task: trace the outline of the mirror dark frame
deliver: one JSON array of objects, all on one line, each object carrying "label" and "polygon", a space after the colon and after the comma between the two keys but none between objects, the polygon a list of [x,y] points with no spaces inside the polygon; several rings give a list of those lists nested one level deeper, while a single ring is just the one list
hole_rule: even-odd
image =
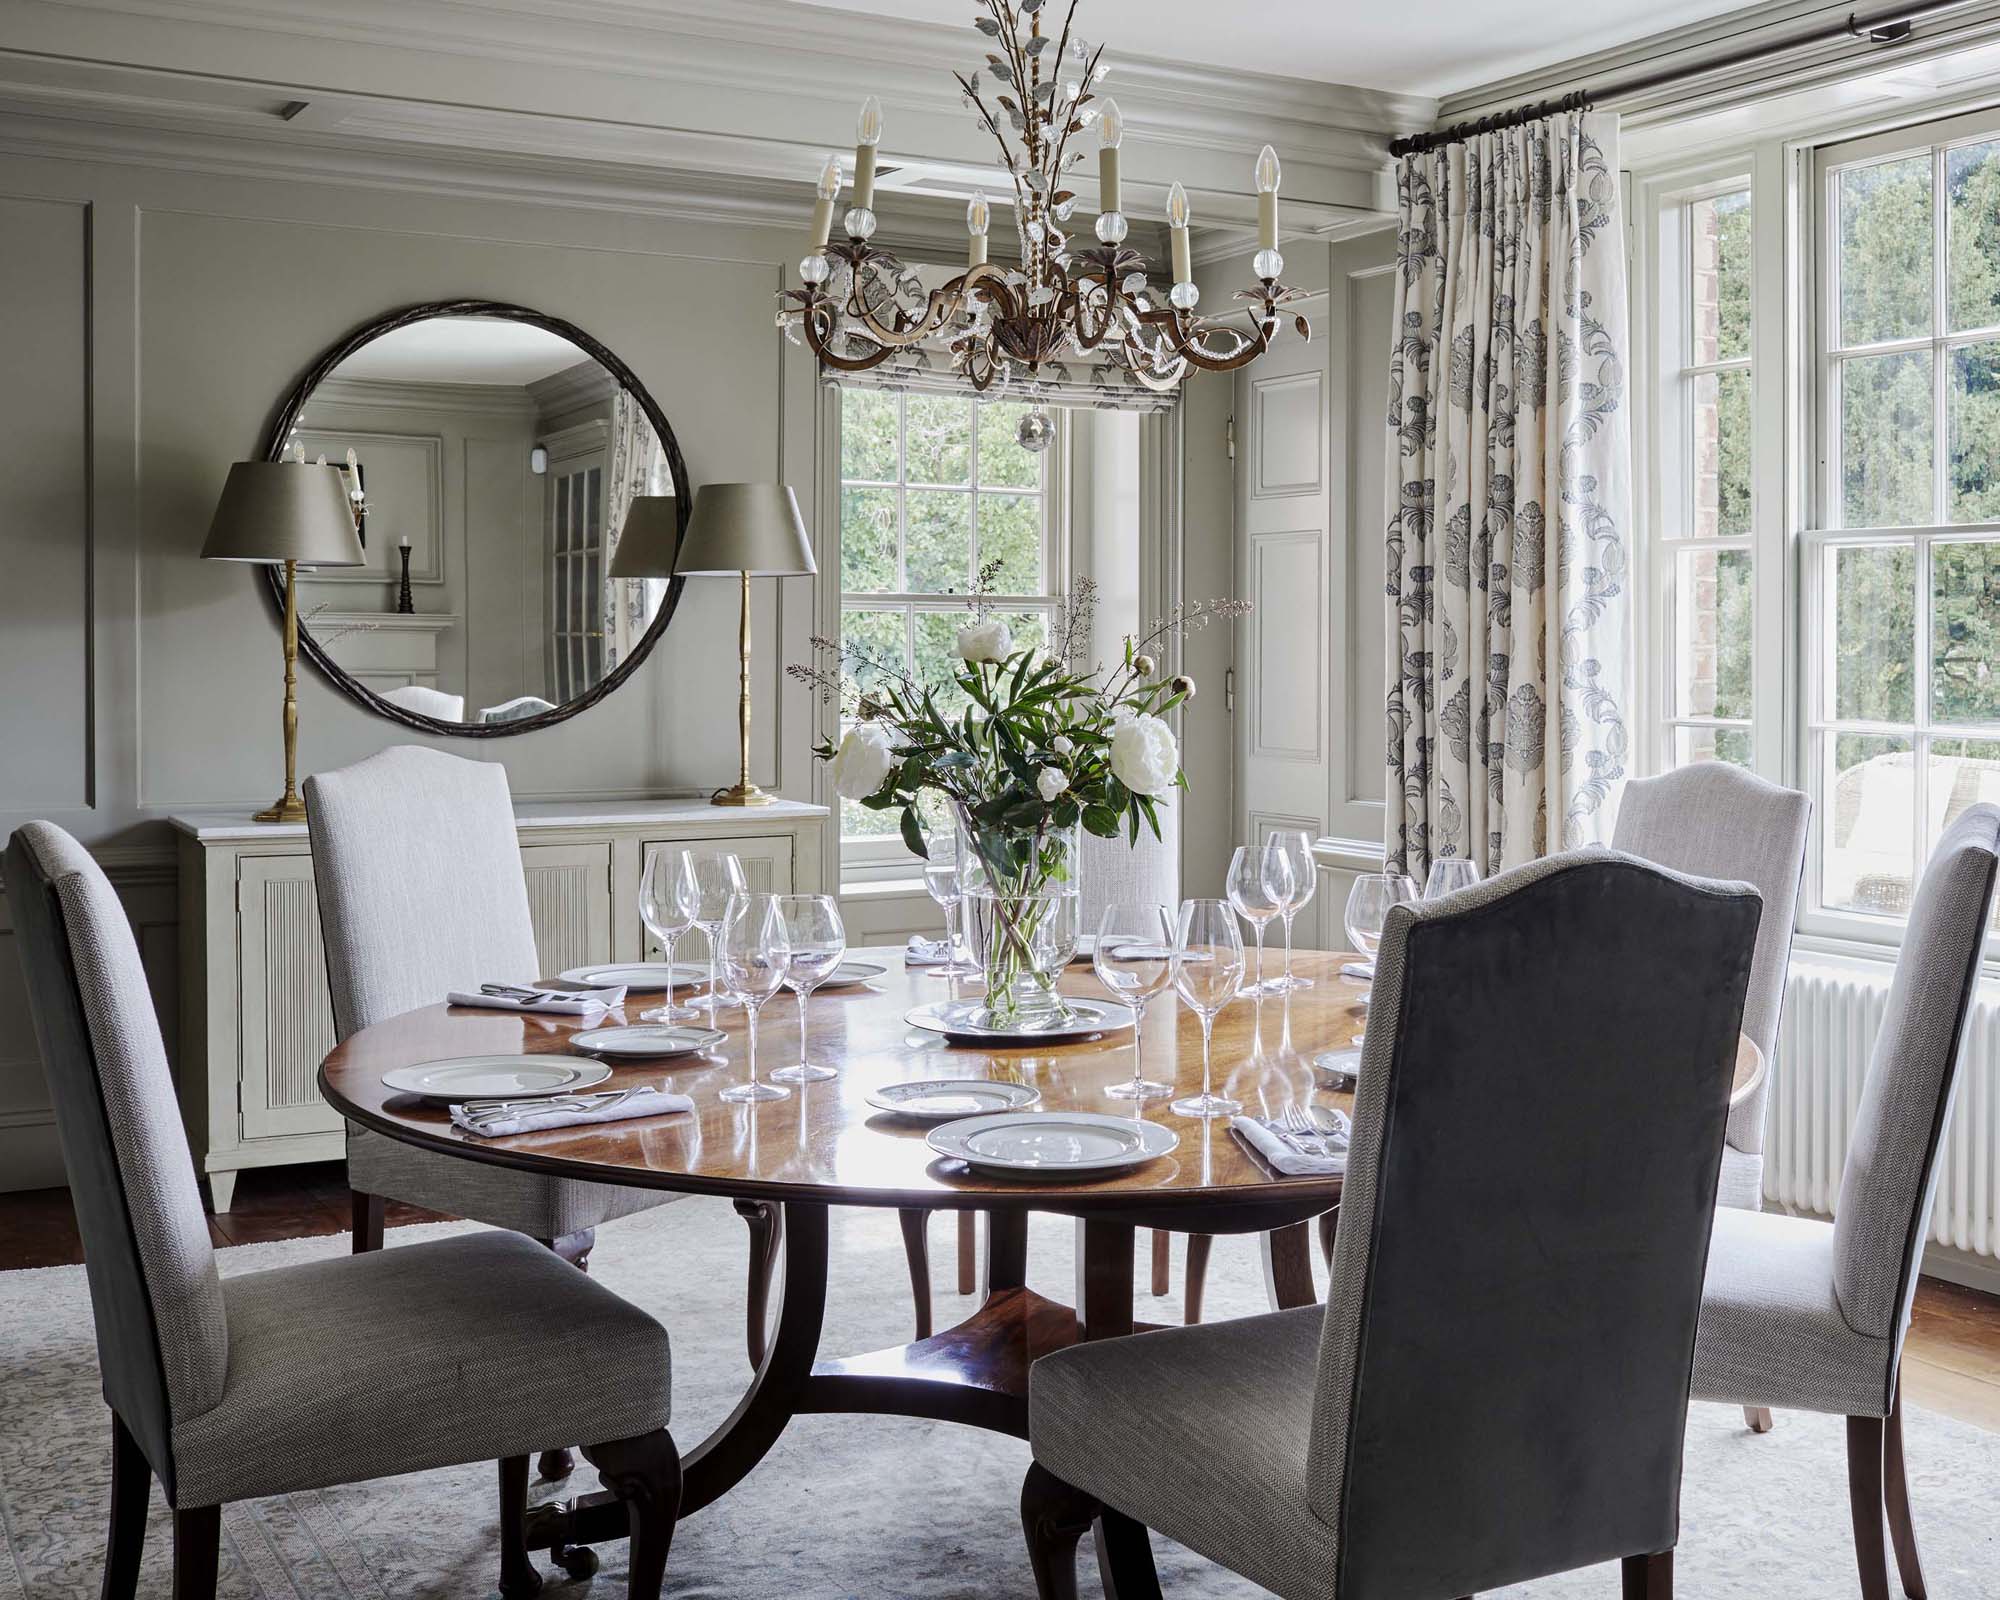
[{"label": "mirror dark frame", "polygon": [[[320,356],[292,389],[267,434],[263,459],[279,461],[286,442],[315,389],[348,357],[378,338],[412,324],[441,317],[480,317],[530,324],[565,338],[604,368],[640,403],[660,443],[673,481],[679,533],[684,536],[692,508],[692,487],[676,437],[652,396],[627,365],[599,341],[568,321],[511,303],[469,299],[423,303],[394,311],[361,326]],[[554,709],[514,721],[497,723],[452,723],[416,712],[381,697],[333,661],[306,629],[300,629],[299,650],[332,685],[372,713],[424,733],[477,739],[511,736],[550,727],[590,708],[619,687],[645,659],[672,619],[688,580],[674,576],[649,627],[626,658],[590,688]],[[278,566],[266,567],[267,589],[281,627],[284,609],[284,583]]]}]

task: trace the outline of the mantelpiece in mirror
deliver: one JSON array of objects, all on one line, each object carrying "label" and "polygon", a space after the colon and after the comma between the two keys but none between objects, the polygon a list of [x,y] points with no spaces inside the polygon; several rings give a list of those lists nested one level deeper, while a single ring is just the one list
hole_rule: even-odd
[{"label": "mantelpiece in mirror", "polygon": [[[461,300],[408,308],[359,329],[320,359],[288,398],[273,429],[267,454],[355,461],[365,500],[363,567],[300,573],[301,649],[338,687],[383,716],[429,731],[484,737],[547,726],[597,701],[633,670],[671,619],[680,582],[606,578],[625,511],[636,494],[671,496],[684,526],[692,494],[673,433],[652,397],[613,352],[569,323],[517,306]],[[410,613],[398,613],[406,547]]]}]

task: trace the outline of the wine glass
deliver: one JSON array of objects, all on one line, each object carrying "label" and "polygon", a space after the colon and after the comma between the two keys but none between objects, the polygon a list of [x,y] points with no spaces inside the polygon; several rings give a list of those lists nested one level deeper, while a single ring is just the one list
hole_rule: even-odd
[{"label": "wine glass", "polygon": [[1281,850],[1292,870],[1294,890],[1280,910],[1285,935],[1285,964],[1282,976],[1271,981],[1269,989],[1281,993],[1312,986],[1315,980],[1293,974],[1293,925],[1295,917],[1314,897],[1317,886],[1317,863],[1314,856],[1311,835],[1304,829],[1274,830],[1269,841]]},{"label": "wine glass", "polygon": [[833,1079],[837,1074],[833,1067],[807,1062],[807,1009],[809,994],[832,974],[846,952],[846,933],[833,896],[820,894],[793,894],[776,897],[790,948],[784,980],[798,995],[799,1057],[796,1065],[780,1068],[769,1074],[773,1083],[802,1084]]},{"label": "wine glass", "polygon": [[674,1003],[675,961],[679,939],[694,925],[676,893],[677,859],[667,846],[648,846],[638,902],[643,923],[660,944],[666,959],[667,975],[665,1003],[641,1013],[643,1020],[664,1023],[690,1019],[700,1015],[694,1007]]},{"label": "wine glass", "polygon": [[1277,916],[1294,891],[1293,869],[1283,849],[1269,840],[1265,844],[1239,846],[1232,857],[1226,881],[1229,903],[1253,927],[1257,956],[1257,980],[1244,989],[1246,995],[1268,992],[1264,979],[1262,942],[1267,924]]},{"label": "wine glass", "polygon": [[683,850],[680,855],[676,879],[676,898],[693,926],[700,927],[706,939],[709,957],[709,982],[706,996],[709,1027],[714,1028],[716,1011],[723,998],[719,993],[718,936],[732,895],[747,892],[747,884],[739,859],[735,854]]},{"label": "wine glass", "polygon": [[1431,865],[1424,891],[1424,900],[1433,900],[1480,882],[1482,872],[1475,861],[1462,857],[1438,857]]},{"label": "wine glass", "polygon": [[1238,992],[1244,969],[1244,953],[1235,910],[1229,901],[1196,898],[1182,903],[1177,930],[1178,964],[1174,982],[1181,1000],[1201,1018],[1203,1041],[1202,1094],[1173,1101],[1170,1108],[1177,1115],[1206,1118],[1240,1111],[1242,1102],[1212,1093],[1211,1050],[1214,1018]]},{"label": "wine glass", "polygon": [[1121,902],[1107,906],[1100,923],[1093,951],[1093,966],[1100,982],[1134,1010],[1132,1080],[1111,1086],[1106,1092],[1115,1098],[1139,1101],[1172,1093],[1172,1085],[1143,1077],[1143,1021],[1147,1000],[1172,985],[1178,964],[1173,916],[1165,906],[1148,902]]},{"label": "wine glass", "polygon": [[775,895],[739,893],[728,900],[718,939],[718,974],[745,1008],[747,1019],[748,1082],[722,1090],[720,1099],[734,1103],[757,1102],[785,1098],[789,1090],[757,1079],[756,1055],[758,1013],[785,983],[790,963],[790,945],[785,922]]},{"label": "wine glass", "polygon": [[1363,956],[1367,977],[1374,978],[1375,958],[1389,908],[1395,904],[1414,903],[1418,897],[1415,882],[1405,874],[1384,872],[1358,875],[1351,890],[1345,914],[1347,932],[1355,947]]},{"label": "wine glass", "polygon": [[926,859],[924,869],[925,886],[931,897],[944,911],[946,928],[946,961],[929,969],[933,975],[951,978],[977,975],[981,969],[961,956],[959,936],[960,913],[964,898],[964,885],[956,838],[929,841],[934,853]]}]

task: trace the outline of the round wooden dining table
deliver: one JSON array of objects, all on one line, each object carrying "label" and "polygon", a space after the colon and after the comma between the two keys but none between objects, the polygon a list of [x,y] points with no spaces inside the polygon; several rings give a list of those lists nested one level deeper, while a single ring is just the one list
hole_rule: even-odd
[{"label": "round wooden dining table", "polygon": [[[566,1053],[583,1020],[434,1005],[361,1029],[327,1056],[319,1077],[327,1101],[349,1119],[392,1138],[473,1161],[584,1180],[728,1197],[744,1212],[782,1218],[767,1236],[785,1263],[776,1321],[750,1386],[730,1417],[684,1456],[683,1515],[707,1506],[750,1472],[796,1414],[875,1413],[953,1421],[1026,1437],[1028,1368],[1036,1358],[1078,1341],[1134,1333],[1135,1229],[1261,1234],[1271,1298],[1282,1309],[1314,1300],[1309,1225],[1339,1205],[1340,1177],[1282,1178],[1234,1135],[1227,1121],[1178,1118],[1163,1097],[1136,1107],[1105,1092],[1134,1073],[1132,1030],[1010,1050],[951,1043],[904,1020],[913,1007],[968,992],[889,951],[855,951],[888,969],[868,986],[816,992],[808,1006],[807,1053],[839,1074],[765,1103],[725,1103],[718,1092],[746,1078],[744,1013],[726,1005],[716,1017],[727,1038],[711,1055],[615,1065],[609,1087],[658,1086],[693,1098],[689,1112],[489,1139],[457,1131],[444,1108],[384,1087],[389,1070],[479,1054]],[[987,1237],[984,1299],[968,1319],[926,1338],[875,1352],[824,1357],[819,1349],[827,1280],[827,1210],[832,1205],[983,1212]],[[1001,1078],[1034,1086],[1042,1109],[1140,1116],[1179,1135],[1177,1148],[1145,1165],[1089,1181],[986,1175],[930,1151],[924,1128],[872,1109],[865,1097],[889,1084],[924,1078]],[[1277,1116],[1296,1106],[1351,1107],[1352,1094],[1326,1086],[1312,1058],[1356,1040],[1366,1025],[1368,986],[1340,972],[1349,955],[1299,952],[1293,970],[1312,986],[1227,1005],[1213,1029],[1213,1081],[1254,1116]],[[1200,1023],[1168,994],[1152,1002],[1144,1035],[1144,1073],[1188,1095],[1201,1087]],[[1037,1211],[1075,1217],[1078,1233],[1074,1303],[1065,1305],[1026,1288],[1027,1215]],[[624,1536],[624,1508],[614,1497],[595,1495],[538,1509],[530,1518],[529,1547],[557,1550]],[[798,1058],[797,1004],[787,992],[762,1010],[757,1037],[760,1073]],[[1742,1039],[1731,1101],[1751,1093],[1764,1068],[1760,1051]],[[1102,1000],[1107,994],[1084,963],[1064,976],[1064,991]],[[659,997],[635,991],[608,1022],[633,1021]]]}]

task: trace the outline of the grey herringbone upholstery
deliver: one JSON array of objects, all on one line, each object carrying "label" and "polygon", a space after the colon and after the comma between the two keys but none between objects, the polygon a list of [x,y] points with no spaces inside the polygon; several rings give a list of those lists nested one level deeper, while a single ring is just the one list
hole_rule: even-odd
[{"label": "grey herringbone upholstery", "polygon": [[[9,842],[5,874],[26,957],[30,999],[85,1242],[106,1394],[179,1509],[466,1462],[518,1456],[573,1442],[626,1440],[665,1426],[669,1415],[668,1335],[654,1320],[530,1241],[487,1234],[219,1280],[164,1050],[130,925],[102,871],[66,833],[31,822]],[[617,1382],[576,1382],[579,1354]]]},{"label": "grey herringbone upholstery", "polygon": [[1474,1593],[1605,1560],[1668,1550],[1676,1540],[1680,1461],[1697,1307],[1759,904],[1749,885],[1699,882],[1618,853],[1588,851],[1537,862],[1436,902],[1394,908],[1382,939],[1326,1307],[1078,1346],[1035,1363],[1030,1384],[1030,1443],[1047,1472],[1291,1600],[1407,1600]]},{"label": "grey herringbone upholstery", "polygon": [[[1613,840],[1614,847],[1692,876],[1751,882],[1764,901],[1757,950],[1745,1003],[1743,1030],[1772,1062],[1775,1053],[1787,977],[1795,909],[1806,851],[1811,802],[1803,793],[1777,786],[1724,762],[1690,765],[1655,779],[1629,782],[1623,792]],[[1725,1206],[1754,1210],[1762,1208],[1763,1132],[1770,1079],[1769,1071],[1754,1092],[1732,1111],[1717,1199]]]},{"label": "grey herringbone upholstery", "polygon": [[1834,1222],[1771,1218],[1761,1227],[1726,1213],[1718,1214],[1696,1354],[1694,1392],[1704,1398],[1877,1417],[1889,1414],[1937,1173],[1939,1144],[1957,1087],[1959,1049],[1992,909],[2000,841],[2000,806],[1970,807],[1944,834],[1917,890],[1849,1150]]},{"label": "grey herringbone upholstery", "polygon": [[[503,768],[409,745],[305,780],[316,888],[338,1037],[487,982],[532,983],[541,977],[508,782]],[[349,1124],[349,1187],[552,1240],[677,1198],[655,1191],[551,1178],[423,1151]]]}]

